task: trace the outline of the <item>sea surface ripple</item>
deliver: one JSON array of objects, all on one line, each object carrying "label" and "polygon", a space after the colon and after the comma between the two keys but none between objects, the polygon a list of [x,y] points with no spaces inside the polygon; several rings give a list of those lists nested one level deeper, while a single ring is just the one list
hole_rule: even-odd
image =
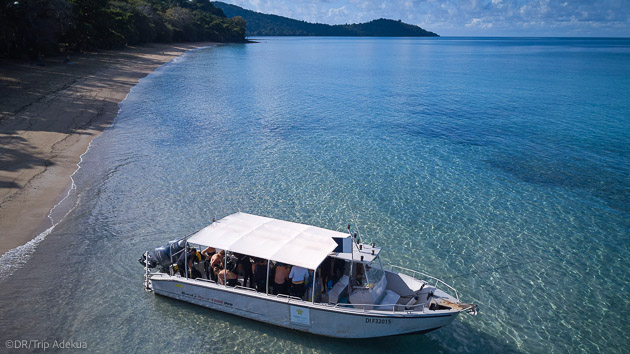
[{"label": "sea surface ripple", "polygon": [[[16,270],[0,287],[0,323],[2,339],[85,340],[91,352],[226,351],[269,352],[507,352],[628,352],[630,253],[630,39],[453,38],[411,39],[359,38],[263,38],[256,44],[222,46],[190,52],[142,80],[122,104],[115,125],[94,142],[75,178],[78,204],[37,248],[26,265]],[[479,316],[462,316],[450,326],[428,334],[372,340],[346,341],[312,336],[235,317],[143,292],[142,269],[137,260],[144,251],[201,228],[213,220],[239,210],[339,230],[356,218],[364,239],[384,248],[384,262],[425,271],[454,285],[463,300],[480,304]]]}]

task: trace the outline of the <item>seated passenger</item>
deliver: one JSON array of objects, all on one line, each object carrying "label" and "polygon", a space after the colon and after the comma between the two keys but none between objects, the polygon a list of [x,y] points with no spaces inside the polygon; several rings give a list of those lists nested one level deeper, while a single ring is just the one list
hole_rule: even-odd
[{"label": "seated passenger", "polygon": [[214,267],[214,271],[218,280],[218,284],[225,285],[225,280],[227,280],[227,285],[230,286],[236,286],[241,284],[238,281],[238,276],[233,272],[229,270],[224,269],[222,270],[218,267]]},{"label": "seated passenger", "polygon": [[273,292],[274,295],[281,294],[288,295],[289,275],[290,271],[288,266],[282,263],[278,263],[276,267],[274,279]]},{"label": "seated passenger", "polygon": [[293,266],[290,272],[289,277],[291,279],[292,285],[291,283],[290,295],[301,298],[303,297],[305,290],[305,283],[307,279],[308,274],[308,270],[304,268],[297,266]]}]

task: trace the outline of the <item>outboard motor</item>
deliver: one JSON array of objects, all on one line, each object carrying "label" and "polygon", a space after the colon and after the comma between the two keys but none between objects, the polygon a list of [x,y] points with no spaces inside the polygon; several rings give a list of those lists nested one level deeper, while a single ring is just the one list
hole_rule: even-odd
[{"label": "outboard motor", "polygon": [[[174,240],[170,241],[167,245],[158,247],[152,252],[150,252],[148,259],[148,264],[149,268],[154,268],[159,265],[162,269],[168,269],[171,264],[176,263],[179,256],[178,252],[180,252],[186,246],[186,241],[182,239],[183,240]],[[147,261],[144,256],[138,261],[142,264],[145,265]],[[171,262],[171,254],[175,255],[173,256],[173,262]]]},{"label": "outboard motor", "polygon": [[[185,248],[186,242],[185,240],[176,241],[178,240],[169,241],[169,243],[165,246],[158,247],[154,250],[155,258],[159,265],[166,269],[173,263],[176,263],[179,256],[178,252]],[[173,256],[173,262],[171,262],[171,253]]]}]

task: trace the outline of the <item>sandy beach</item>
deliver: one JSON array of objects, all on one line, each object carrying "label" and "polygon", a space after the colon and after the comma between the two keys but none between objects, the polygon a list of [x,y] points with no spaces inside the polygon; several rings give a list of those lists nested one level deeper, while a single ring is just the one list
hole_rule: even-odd
[{"label": "sandy beach", "polygon": [[47,59],[44,66],[22,61],[0,61],[0,255],[29,241],[52,225],[47,216],[50,210],[65,194],[70,184],[70,178],[91,140],[110,125],[118,112],[118,105],[138,81],[161,65],[191,49],[210,45],[214,43],[187,43],[183,44],[156,44],[116,51],[106,51],[69,56],[69,63],[62,57]]}]

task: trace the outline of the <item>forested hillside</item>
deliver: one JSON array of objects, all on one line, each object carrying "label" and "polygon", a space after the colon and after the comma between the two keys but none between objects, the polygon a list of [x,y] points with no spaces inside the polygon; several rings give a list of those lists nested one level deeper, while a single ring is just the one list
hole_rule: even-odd
[{"label": "forested hillside", "polygon": [[373,36],[420,37],[437,37],[438,35],[432,32],[424,30],[420,27],[393,20],[383,19],[374,20],[367,23],[344,25],[331,25],[305,22],[275,15],[264,14],[241,8],[241,7],[221,2],[212,2],[216,7],[222,9],[227,17],[233,17],[238,16],[244,18],[247,23],[246,34],[249,36]]},{"label": "forested hillside", "polygon": [[222,42],[241,42],[245,40],[245,21],[239,17],[227,19],[222,10],[215,7],[207,0],[0,0],[0,57],[15,57],[28,56],[34,59],[44,54],[53,54],[79,50],[119,48],[129,45],[157,42],[215,41]]}]

